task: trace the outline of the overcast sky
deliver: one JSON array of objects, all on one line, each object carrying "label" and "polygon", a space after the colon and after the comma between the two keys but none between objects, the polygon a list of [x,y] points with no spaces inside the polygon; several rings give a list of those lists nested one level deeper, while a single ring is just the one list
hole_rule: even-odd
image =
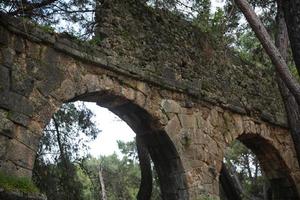
[{"label": "overcast sky", "polygon": [[126,142],[134,140],[135,134],[128,125],[114,114],[107,109],[96,105],[95,103],[89,103],[85,102],[86,106],[95,114],[94,121],[96,122],[97,126],[102,132],[98,136],[96,140],[90,143],[90,152],[93,156],[97,157],[100,155],[108,155],[113,154],[114,151],[120,154],[119,150],[118,152],[117,140],[121,140]]}]

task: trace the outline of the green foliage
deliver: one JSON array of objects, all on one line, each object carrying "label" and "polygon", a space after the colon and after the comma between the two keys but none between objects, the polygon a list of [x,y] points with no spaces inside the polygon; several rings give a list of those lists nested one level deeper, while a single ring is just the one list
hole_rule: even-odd
[{"label": "green foliage", "polygon": [[54,33],[55,31],[55,29],[50,25],[45,25],[47,24],[43,25],[39,25],[38,27],[44,31],[50,33]]},{"label": "green foliage", "polygon": [[252,151],[245,146],[239,141],[236,141],[227,149],[225,157],[225,163],[227,167],[231,169],[232,173],[236,174],[242,186],[245,193],[245,196],[249,197],[262,198],[264,191],[264,185],[268,185],[267,181],[260,167],[259,162],[255,155]]},{"label": "green foliage", "polygon": [[75,200],[83,199],[83,196],[85,189],[78,172],[78,167],[76,163],[80,162],[85,155],[88,149],[87,144],[90,141],[95,139],[100,131],[92,120],[93,114],[90,110],[86,108],[84,104],[76,103],[78,104],[71,103],[63,105],[57,113],[55,113],[47,127],[45,129],[38,152],[33,172],[33,179],[42,192],[46,193],[49,200],[54,199],[59,199],[66,200],[70,199]]},{"label": "green foliage", "polygon": [[[44,159],[43,162],[47,162],[58,161],[62,159],[61,155],[64,154],[70,161],[78,159],[88,151],[88,148],[86,144],[90,141],[95,139],[100,132],[100,131],[92,120],[93,114],[91,110],[87,109],[83,103],[73,104],[75,103],[69,103],[67,104],[63,104],[57,113],[55,113],[50,122],[45,129],[42,139],[40,147],[38,151],[38,159]],[[62,149],[59,146],[59,141],[61,144]]]},{"label": "green foliage", "polygon": [[39,190],[29,178],[23,177],[6,176],[3,172],[0,172],[0,188],[2,188],[7,191],[18,191],[26,193],[39,193]]},{"label": "green foliage", "polygon": [[98,45],[102,42],[103,39],[99,36],[97,36],[93,37],[90,41],[89,39],[88,42],[89,44],[97,46]]},{"label": "green foliage", "polygon": [[102,169],[103,177],[107,194],[109,200],[128,199],[136,199],[136,196],[139,189],[140,179],[140,173],[139,166],[135,159],[136,159],[136,155],[133,155],[132,149],[136,148],[134,142],[130,142],[126,143],[118,141],[119,147],[124,156],[120,158],[115,154],[108,156],[102,156],[98,159],[90,157],[83,160],[81,167],[85,172],[90,179],[94,187],[92,188],[93,194],[94,199],[99,199],[99,195],[101,190],[99,179],[99,172],[100,168]]},{"label": "green foliage", "polygon": [[[92,195],[88,194],[84,199],[100,199],[101,189],[99,179],[99,170],[102,169],[102,171],[105,187],[107,194],[109,200],[114,200],[125,199],[132,200],[136,199],[136,196],[139,189],[140,179],[141,179],[139,165],[136,159],[137,157],[136,146],[134,141],[128,142],[124,142],[118,141],[119,150],[123,153],[122,158],[120,158],[115,154],[108,156],[102,156],[99,158],[88,157],[84,159],[80,165],[80,167],[83,171],[85,176],[88,177],[91,182],[89,185],[90,191],[92,191]],[[161,199],[157,176],[156,172],[154,170],[154,186],[152,194],[152,200],[157,200]]]}]

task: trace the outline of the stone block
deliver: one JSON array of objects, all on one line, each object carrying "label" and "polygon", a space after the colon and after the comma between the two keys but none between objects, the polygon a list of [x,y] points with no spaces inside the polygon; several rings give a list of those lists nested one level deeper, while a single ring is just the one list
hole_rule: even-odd
[{"label": "stone block", "polygon": [[142,107],[144,107],[146,103],[146,98],[144,94],[140,92],[136,92],[136,95],[135,100],[138,105]]},{"label": "stone block", "polygon": [[244,128],[245,133],[249,134],[250,133],[255,134],[257,130],[256,129],[255,123],[249,118],[245,118],[243,122]]},{"label": "stone block", "polygon": [[30,101],[26,98],[19,94],[17,94],[13,92],[2,92],[0,96],[0,108],[2,108],[17,112],[21,113],[28,116],[32,116],[33,112],[33,107]]},{"label": "stone block", "polygon": [[32,92],[34,85],[35,82],[33,78],[28,74],[27,73],[25,67],[27,66],[23,66],[20,64],[13,64],[11,68],[11,90],[16,92],[24,96],[27,96]]},{"label": "stone block", "polygon": [[98,90],[99,90],[101,85],[100,84],[99,77],[96,75],[90,74],[88,74],[82,77],[82,82],[84,86],[85,84],[85,88],[86,87],[88,92],[94,92]]},{"label": "stone block", "polygon": [[23,38],[19,37],[16,37],[14,41],[14,48],[17,53],[24,53],[25,51],[25,44]]},{"label": "stone block", "polygon": [[53,66],[46,64],[48,65],[41,66],[38,73],[42,74],[43,76],[43,80],[38,82],[37,85],[37,87],[41,93],[45,96],[47,96],[57,88],[59,88],[64,78],[64,74],[63,73],[58,67],[54,65]]},{"label": "stone block", "polygon": [[169,113],[167,112],[172,113],[180,113],[181,111],[181,107],[176,101],[172,100],[168,100],[164,99],[163,101],[162,99],[161,105],[162,109],[166,112]]},{"label": "stone block", "polygon": [[0,133],[1,135],[9,138],[13,138],[14,136],[14,132],[15,126],[13,122],[8,119],[7,118],[8,113],[4,111],[0,111]]},{"label": "stone block", "polygon": [[25,50],[28,52],[26,52],[28,56],[34,59],[40,59],[41,51],[42,47],[39,43],[35,43],[31,42],[28,40],[26,40],[27,49]]},{"label": "stone block", "polygon": [[239,115],[234,114],[233,117],[235,130],[237,131],[231,133],[235,133],[237,135],[235,136],[241,135],[244,131],[243,121],[241,116]]},{"label": "stone block", "polygon": [[49,47],[45,47],[44,49],[43,47],[43,52],[41,60],[46,63],[50,65],[57,65],[61,58],[61,54],[53,48]]},{"label": "stone block", "polygon": [[39,135],[37,136],[42,136],[43,132],[43,128],[42,124],[36,121],[32,120],[28,126],[28,130],[34,134]]},{"label": "stone block", "polygon": [[195,115],[197,121],[197,125],[199,129],[201,129],[205,127],[207,123],[203,118],[201,113],[199,112],[198,111]]},{"label": "stone block", "polygon": [[9,89],[9,81],[10,83],[9,76],[9,69],[5,67],[2,65],[0,65],[0,94],[1,96],[1,92],[6,91]]},{"label": "stone block", "polygon": [[9,44],[10,40],[11,37],[9,32],[2,26],[0,26],[0,44],[4,45],[5,46]]},{"label": "stone block", "polygon": [[54,92],[52,96],[56,98],[58,100],[64,102],[69,100],[75,97],[76,90],[77,92],[76,87],[73,81],[69,79],[65,79],[62,83],[60,87]]},{"label": "stone block", "polygon": [[227,112],[224,112],[223,115],[224,123],[225,127],[224,128],[228,134],[231,134],[236,135],[236,131],[237,133],[236,129],[238,128],[234,122],[235,122],[231,113]]},{"label": "stone block", "polygon": [[169,121],[167,125],[166,124],[165,130],[169,136],[174,137],[174,136],[179,134],[181,127],[180,122],[177,116],[176,115],[170,120]]},{"label": "stone block", "polygon": [[28,147],[29,148],[33,150],[33,151],[37,151],[40,141],[41,135],[38,135],[25,128],[18,126],[17,128],[16,126],[15,139],[17,140]]},{"label": "stone block", "polygon": [[223,121],[221,121],[221,117],[219,115],[218,111],[216,109],[212,109],[208,118],[208,119],[213,127],[218,127],[223,125]]},{"label": "stone block", "polygon": [[[51,92],[60,86],[65,77],[64,71],[62,70],[60,56],[58,53],[50,48],[46,48],[46,52],[44,56],[41,60],[35,60],[37,66],[36,67],[37,70],[34,73],[34,77],[41,81],[37,82],[37,86],[40,91],[44,96],[48,96]],[[50,56],[52,55],[53,57]]]},{"label": "stone block", "polygon": [[23,126],[28,126],[28,125],[30,121],[29,117],[21,113],[15,112],[16,111],[12,111],[8,113],[8,117],[10,120]]},{"label": "stone block", "polygon": [[192,154],[194,153],[193,150],[195,150],[190,148],[192,144],[193,140],[192,142],[192,130],[186,129],[185,128],[180,130],[180,141],[182,145],[185,149],[185,151],[189,150],[190,151],[190,155],[193,156]]},{"label": "stone block", "polygon": [[148,87],[147,83],[142,82],[138,82],[137,85],[137,89],[146,95],[149,94],[150,90],[149,85]]},{"label": "stone block", "polygon": [[14,63],[15,54],[16,54],[14,50],[10,48],[3,48],[2,50],[1,48],[2,58],[3,60],[1,61],[3,65],[4,65],[10,68]]},{"label": "stone block", "polygon": [[179,119],[182,127],[185,128],[195,128],[199,127],[197,125],[197,123],[195,115],[182,114],[178,114]]},{"label": "stone block", "polygon": [[7,151],[8,141],[9,143],[9,138],[5,136],[1,135],[0,136],[0,148],[1,146],[0,151],[0,158],[3,158],[5,155]]},{"label": "stone block", "polygon": [[13,140],[10,140],[9,145],[7,149],[7,157],[6,155],[7,160],[11,161],[12,162],[18,166],[22,168],[29,169],[33,169],[34,162],[35,158],[36,152],[29,148],[25,145],[15,139],[11,139]]},{"label": "stone block", "polygon": [[32,174],[32,171],[26,168],[20,166],[13,162],[9,160],[0,160],[0,171],[4,172],[5,173],[13,176],[22,177],[27,177],[31,178]]},{"label": "stone block", "polygon": [[135,90],[134,90],[131,88],[125,87],[121,87],[121,92],[125,97],[126,98],[129,100],[134,100],[136,95]]}]

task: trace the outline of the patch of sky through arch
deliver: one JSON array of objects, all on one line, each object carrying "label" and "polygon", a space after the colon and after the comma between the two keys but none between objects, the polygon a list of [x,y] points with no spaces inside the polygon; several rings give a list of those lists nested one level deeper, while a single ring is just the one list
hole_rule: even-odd
[{"label": "patch of sky through arch", "polygon": [[90,103],[86,102],[84,103],[95,115],[93,119],[96,123],[97,126],[101,131],[96,139],[88,144],[90,148],[89,152],[92,156],[97,157],[101,155],[105,156],[113,154],[115,152],[118,156],[122,155],[118,148],[117,141],[120,140],[124,142],[134,141],[135,134],[132,130],[127,124],[127,123],[122,120],[116,115],[107,109],[99,106],[94,103]]}]

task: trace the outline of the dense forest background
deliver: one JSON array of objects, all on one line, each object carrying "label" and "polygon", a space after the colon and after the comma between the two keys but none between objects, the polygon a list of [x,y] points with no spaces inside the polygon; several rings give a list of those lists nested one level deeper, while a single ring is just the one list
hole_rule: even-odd
[{"label": "dense forest background", "polygon": [[[249,0],[249,6],[245,0],[224,0],[222,8],[211,9],[215,2],[208,0],[144,0],[143,2],[156,9],[165,9],[190,21],[199,28],[202,32],[207,33],[221,50],[228,48],[232,49],[244,62],[251,63],[266,68],[272,73],[277,72],[278,85],[284,101],[289,125],[298,157],[300,153],[299,92],[298,74],[300,68],[298,43],[300,23],[293,20],[295,16],[299,16],[298,10],[300,3],[296,0],[290,0],[283,3],[279,0],[263,0],[259,1]],[[87,142],[96,138],[101,132],[92,120],[93,113],[82,104],[69,103],[64,105],[53,117],[50,123],[45,129],[43,138],[37,156],[34,172],[34,180],[42,192],[46,193],[49,199],[134,199],[138,192],[141,178],[135,141],[127,143],[119,142],[119,147],[124,157],[119,157],[115,154],[98,158],[91,157],[88,153]],[[10,15],[27,18],[36,22],[46,29],[64,32],[85,41],[93,41],[94,33],[96,4],[102,4],[102,0],[1,0],[0,9]],[[224,163],[240,199],[268,199],[268,191],[269,185],[260,167],[259,162],[253,153],[237,141],[228,148]],[[160,199],[159,182],[153,164],[152,167],[154,181],[152,199]],[[256,30],[259,20],[263,23],[264,31]],[[258,14],[258,18],[251,14],[251,8]],[[85,135],[84,140],[80,136]]]}]

